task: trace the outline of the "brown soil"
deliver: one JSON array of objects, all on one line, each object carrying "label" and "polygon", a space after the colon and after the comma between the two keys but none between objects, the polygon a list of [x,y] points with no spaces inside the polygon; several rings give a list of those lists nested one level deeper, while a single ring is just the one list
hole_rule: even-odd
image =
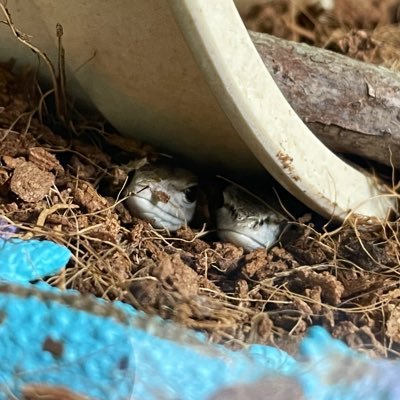
[{"label": "brown soil", "polygon": [[347,55],[356,59],[382,65],[396,70],[400,69],[400,29],[399,25],[400,17],[400,0],[332,0],[333,9],[325,9],[320,5],[324,3],[317,0],[261,0],[242,16],[247,28],[254,31],[268,33],[278,37],[298,42],[305,42],[315,46],[332,50]]},{"label": "brown soil", "polygon": [[[122,189],[128,178],[128,173],[145,159],[155,160],[158,154],[150,147],[106,131],[103,124],[76,119],[67,126],[53,123],[51,114],[37,108],[40,96],[35,92],[30,73],[15,75],[7,68],[0,68],[0,75],[0,194],[0,213],[20,228],[20,236],[25,238],[40,237],[53,240],[70,247],[73,257],[67,268],[58,275],[47,279],[50,283],[61,288],[72,288],[110,300],[122,300],[150,313],[172,319],[190,327],[208,332],[212,340],[225,343],[235,348],[247,343],[277,344],[290,352],[310,325],[320,324],[354,348],[380,355],[395,356],[400,349],[400,262],[399,221],[376,223],[353,217],[335,230],[317,229],[314,223],[316,216],[309,214],[295,222],[300,228],[301,235],[286,244],[279,244],[268,251],[261,249],[245,254],[242,249],[231,244],[211,241],[204,231],[180,230],[171,237],[153,229],[149,223],[132,217],[124,207]],[[293,20],[287,20],[287,5],[275,9],[270,1],[255,17],[255,10],[247,20],[249,27],[259,23],[262,13],[283,19],[270,24],[270,31],[286,37],[305,36],[309,41],[312,35],[299,34],[298,26],[314,34],[314,41],[327,42],[314,25],[300,25],[300,14]],[[377,25],[372,12],[358,18],[372,29]],[[134,160],[130,164],[120,165],[115,160]],[[391,1],[383,1],[378,3],[392,5]],[[353,24],[363,30],[365,25]]]}]

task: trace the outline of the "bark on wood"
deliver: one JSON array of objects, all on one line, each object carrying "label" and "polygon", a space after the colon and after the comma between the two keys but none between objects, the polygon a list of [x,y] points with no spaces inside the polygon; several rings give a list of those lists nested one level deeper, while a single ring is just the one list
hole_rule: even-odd
[{"label": "bark on wood", "polygon": [[333,151],[354,154],[374,160],[384,164],[400,167],[400,75],[385,68],[362,62],[325,50],[302,44],[287,41],[265,34],[250,32],[250,36],[264,63],[274,78],[278,86],[293,108],[313,132]]}]

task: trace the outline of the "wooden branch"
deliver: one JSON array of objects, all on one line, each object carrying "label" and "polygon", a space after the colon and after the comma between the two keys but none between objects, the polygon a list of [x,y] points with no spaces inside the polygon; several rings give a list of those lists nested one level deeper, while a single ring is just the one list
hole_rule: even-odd
[{"label": "wooden branch", "polygon": [[355,154],[390,166],[391,162],[396,168],[400,167],[400,75],[385,68],[354,60],[327,50],[287,41],[265,34],[250,32],[251,38],[266,66],[284,95],[297,113],[308,126],[332,151]]}]

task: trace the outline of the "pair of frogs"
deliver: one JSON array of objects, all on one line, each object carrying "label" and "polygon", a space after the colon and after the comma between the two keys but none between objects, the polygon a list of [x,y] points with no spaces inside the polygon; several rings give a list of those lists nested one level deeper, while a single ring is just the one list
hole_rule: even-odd
[{"label": "pair of frogs", "polygon": [[[138,169],[127,187],[127,195],[126,204],[131,213],[150,222],[156,228],[163,228],[173,232],[191,222],[195,212],[197,201],[198,178],[192,173],[186,169],[173,167],[166,165],[155,165],[148,164]],[[221,240],[241,246],[248,251],[258,248],[267,248],[273,245],[278,239],[288,222],[286,218],[263,202],[238,186],[231,184],[222,191],[222,203],[214,210],[217,233]]]}]

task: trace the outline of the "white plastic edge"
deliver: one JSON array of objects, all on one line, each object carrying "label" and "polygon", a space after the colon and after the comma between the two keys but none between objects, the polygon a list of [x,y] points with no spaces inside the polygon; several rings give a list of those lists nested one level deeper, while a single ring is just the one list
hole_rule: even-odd
[{"label": "white plastic edge", "polygon": [[287,102],[263,63],[252,42],[232,0],[168,0],[172,10],[185,38],[206,78],[211,89],[238,133],[261,163],[284,187],[301,201],[322,215],[342,220],[351,212],[382,219],[386,218],[390,209],[395,207],[395,199],[385,195],[387,188],[345,163],[321,143],[305,125]]}]

